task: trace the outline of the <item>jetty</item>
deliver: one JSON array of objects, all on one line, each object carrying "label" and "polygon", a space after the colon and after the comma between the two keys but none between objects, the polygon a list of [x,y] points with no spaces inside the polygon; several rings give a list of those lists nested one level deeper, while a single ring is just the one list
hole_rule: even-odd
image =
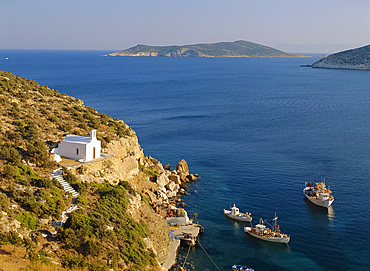
[{"label": "jetty", "polygon": [[167,270],[171,268],[176,262],[176,258],[177,250],[181,242],[185,243],[187,245],[191,246],[195,245],[198,241],[198,237],[205,229],[200,225],[195,223],[188,217],[187,213],[184,209],[175,207],[170,205],[166,205],[164,209],[166,214],[166,220],[170,228],[169,238],[170,240],[169,252],[165,261],[161,266],[163,270]]}]

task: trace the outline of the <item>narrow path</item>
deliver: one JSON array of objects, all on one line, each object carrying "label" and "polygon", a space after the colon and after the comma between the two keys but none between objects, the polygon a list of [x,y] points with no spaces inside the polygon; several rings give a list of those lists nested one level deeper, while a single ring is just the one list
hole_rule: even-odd
[{"label": "narrow path", "polygon": [[66,194],[71,194],[72,200],[72,204],[68,207],[62,212],[62,220],[60,221],[53,221],[54,225],[59,226],[63,226],[65,222],[66,222],[70,213],[78,209],[78,206],[75,204],[73,204],[75,200],[73,199],[78,197],[79,193],[74,190],[65,180],[63,177],[61,168],[58,169],[54,170],[53,170],[51,174],[53,178],[57,180],[63,188]]},{"label": "narrow path", "polygon": [[63,169],[57,169],[53,171],[52,170],[51,176],[56,179],[60,184],[63,188],[66,194],[67,193],[68,193],[72,195],[72,198],[74,198],[78,197],[79,194],[67,183],[63,177],[62,170]]}]

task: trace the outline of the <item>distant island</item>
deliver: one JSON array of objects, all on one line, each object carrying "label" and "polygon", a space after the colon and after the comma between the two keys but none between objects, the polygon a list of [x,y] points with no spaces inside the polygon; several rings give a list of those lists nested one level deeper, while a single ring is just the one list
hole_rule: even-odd
[{"label": "distant island", "polygon": [[109,56],[129,56],[174,57],[306,57],[298,54],[291,54],[263,45],[241,40],[233,42],[224,42],[204,44],[199,44],[179,46],[158,46],[138,45],[125,50],[109,54]]},{"label": "distant island", "polygon": [[370,45],[362,47],[344,51],[332,54],[316,62],[311,65],[312,68],[340,69],[364,70],[370,70]]}]

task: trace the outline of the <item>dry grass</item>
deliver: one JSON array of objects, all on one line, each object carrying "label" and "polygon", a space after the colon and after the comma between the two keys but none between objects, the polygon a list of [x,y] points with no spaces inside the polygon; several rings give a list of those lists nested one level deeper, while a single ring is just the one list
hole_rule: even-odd
[{"label": "dry grass", "polygon": [[16,247],[13,253],[13,246],[9,245],[0,245],[0,271],[53,271],[66,270],[59,265],[55,264],[48,265],[40,262],[33,263],[29,260],[23,258],[25,254],[25,249]]}]

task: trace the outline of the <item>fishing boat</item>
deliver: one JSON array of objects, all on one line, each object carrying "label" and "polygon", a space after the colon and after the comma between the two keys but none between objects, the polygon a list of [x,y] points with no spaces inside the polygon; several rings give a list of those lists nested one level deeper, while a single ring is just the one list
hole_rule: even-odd
[{"label": "fishing boat", "polygon": [[254,269],[252,268],[240,265],[233,265],[232,268],[232,270],[245,271],[254,271]]},{"label": "fishing boat", "polygon": [[251,213],[245,212],[247,213],[240,213],[239,208],[236,207],[235,202],[232,208],[231,206],[229,210],[224,209],[224,215],[228,216],[229,218],[234,219],[239,221],[250,222],[252,221],[252,218]]},{"label": "fishing boat", "polygon": [[334,202],[334,198],[331,194],[332,192],[329,186],[327,189],[325,183],[325,179],[324,178],[324,182],[313,183],[309,183],[305,182],[305,187],[303,190],[303,192],[306,198],[311,202],[316,205],[326,208],[330,207],[333,202]]},{"label": "fishing boat", "polygon": [[277,220],[278,218],[275,212],[274,222],[274,226],[270,225],[272,229],[267,228],[264,224],[264,222],[268,224],[267,221],[262,220],[262,218],[260,219],[259,224],[257,224],[255,228],[244,226],[244,231],[254,237],[262,240],[272,242],[279,243],[283,243],[287,244],[290,240],[290,235],[285,234],[281,233],[279,224],[278,226],[277,224]]}]

